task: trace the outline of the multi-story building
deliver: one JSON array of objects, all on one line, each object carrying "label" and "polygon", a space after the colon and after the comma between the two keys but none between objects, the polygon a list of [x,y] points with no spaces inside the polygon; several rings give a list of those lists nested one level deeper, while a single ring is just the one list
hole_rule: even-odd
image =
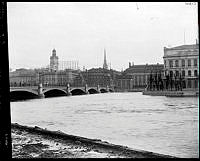
[{"label": "multi-story building", "polygon": [[87,70],[83,72],[82,73],[83,77],[85,81],[88,86],[99,86],[97,85],[104,86],[109,86],[111,83],[111,76],[107,69],[99,68],[93,68],[88,70]]},{"label": "multi-story building", "polygon": [[164,47],[164,57],[163,55],[164,63],[164,76],[166,76],[168,75],[174,79],[176,77],[174,76],[179,77],[181,76],[183,80],[183,88],[190,89],[197,89],[198,87],[199,73],[198,69],[199,63],[198,65],[199,59],[199,44],[194,44],[192,45],[185,45],[169,48]]},{"label": "multi-story building", "polygon": [[17,70],[9,73],[10,82],[10,86],[32,86],[37,84],[37,75],[35,71],[34,70],[21,68],[22,69],[15,69]]},{"label": "multi-story building", "polygon": [[81,71],[79,70],[78,70],[74,73],[74,77],[73,82],[71,85],[75,87],[82,87],[86,85],[86,82],[83,76]]},{"label": "multi-story building", "polygon": [[39,74],[40,82],[41,83],[45,86],[67,86],[68,82],[69,84],[73,84],[73,81],[76,75],[72,70],[66,70],[62,71],[53,72],[55,71],[53,71],[43,72]]},{"label": "multi-story building", "polygon": [[109,86],[107,87],[114,88],[115,84],[114,86],[116,75],[119,75],[119,72],[111,69],[110,70],[102,68],[94,68],[81,72],[82,75],[85,83],[89,86],[97,87],[98,85],[104,87]]},{"label": "multi-story building", "polygon": [[79,82],[83,84],[87,84],[89,86],[97,87],[98,85],[102,87],[107,87],[114,88],[115,84],[114,85],[115,81],[116,75],[119,75],[120,72],[110,69],[108,69],[108,66],[106,58],[106,51],[104,48],[104,55],[103,68],[93,68],[88,70],[82,71],[79,77],[76,78],[79,78]]},{"label": "multi-story building", "polygon": [[132,64],[132,66],[129,62],[129,68],[128,68],[119,76],[117,78],[116,88],[120,90],[130,91],[133,90],[139,89],[143,89],[146,87],[149,80],[150,74],[154,75],[159,74],[163,75],[164,64],[153,64],[147,65],[149,64],[143,65],[136,65]]},{"label": "multi-story building", "polygon": [[56,51],[54,48],[52,51],[52,56],[50,56],[50,71],[58,71],[58,64],[59,66],[58,60],[58,56],[56,56]]}]

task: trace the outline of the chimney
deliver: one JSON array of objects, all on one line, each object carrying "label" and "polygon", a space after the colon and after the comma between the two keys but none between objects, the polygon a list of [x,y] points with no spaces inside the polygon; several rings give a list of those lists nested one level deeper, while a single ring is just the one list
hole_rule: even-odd
[{"label": "chimney", "polygon": [[132,62],[132,66],[134,66],[134,62]]},{"label": "chimney", "polygon": [[129,62],[129,69],[131,66],[131,62]]}]

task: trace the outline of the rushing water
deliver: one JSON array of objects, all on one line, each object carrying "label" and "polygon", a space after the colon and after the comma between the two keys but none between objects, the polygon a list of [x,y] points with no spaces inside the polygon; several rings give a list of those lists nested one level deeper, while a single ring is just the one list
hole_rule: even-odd
[{"label": "rushing water", "polygon": [[12,122],[30,126],[38,126],[52,130],[60,130],[66,133],[91,138],[99,139],[113,143],[127,146],[136,149],[146,150],[163,154],[171,155],[179,157],[199,157],[199,136],[198,101],[197,97],[172,98],[163,96],[150,96],[142,95],[142,93],[105,93],[103,94],[83,95],[79,96],[59,97],[40,99],[34,99],[25,101],[11,102],[11,110]]}]

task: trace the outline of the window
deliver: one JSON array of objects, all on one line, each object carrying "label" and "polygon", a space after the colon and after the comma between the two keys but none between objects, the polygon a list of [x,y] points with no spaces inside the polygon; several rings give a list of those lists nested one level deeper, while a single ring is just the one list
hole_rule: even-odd
[{"label": "window", "polygon": [[170,71],[170,77],[173,77],[173,71]]},{"label": "window", "polygon": [[191,76],[191,71],[189,70],[188,72],[188,76]]},{"label": "window", "polygon": [[182,77],[185,77],[185,71],[183,69],[182,73]]},{"label": "window", "polygon": [[188,63],[188,67],[191,67],[191,60],[189,58]]},{"label": "window", "polygon": [[198,80],[195,80],[194,87],[197,88],[198,88]]},{"label": "window", "polygon": [[147,83],[146,82],[146,77],[147,76],[143,75],[143,84]]},{"label": "window", "polygon": [[164,60],[164,66],[166,69],[166,60]]},{"label": "window", "polygon": [[186,83],[184,79],[182,83],[184,84],[182,84],[183,88],[186,88]]},{"label": "window", "polygon": [[173,67],[173,60],[170,60],[169,62],[169,66],[172,67]]},{"label": "window", "polygon": [[186,60],[182,59],[182,67],[185,67],[185,61]]},{"label": "window", "polygon": [[176,71],[176,77],[180,76],[179,75],[179,71]]},{"label": "window", "polygon": [[179,66],[178,61],[179,60],[175,60],[175,67],[178,67]]},{"label": "window", "polygon": [[194,76],[197,76],[197,70],[194,70]]},{"label": "window", "polygon": [[191,80],[188,80],[188,88],[191,88]]},{"label": "window", "polygon": [[194,59],[194,66],[197,67],[197,59]]},{"label": "window", "polygon": [[167,75],[167,71],[165,71],[165,77]]}]

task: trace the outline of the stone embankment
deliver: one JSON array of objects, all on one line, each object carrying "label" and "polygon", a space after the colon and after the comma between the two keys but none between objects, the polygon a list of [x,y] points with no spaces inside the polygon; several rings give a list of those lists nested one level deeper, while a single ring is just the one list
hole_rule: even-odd
[{"label": "stone embankment", "polygon": [[175,158],[175,157],[140,150],[132,149],[125,146],[115,145],[104,141],[92,139],[71,135],[66,134],[60,131],[51,131],[37,127],[32,127],[24,126],[17,124],[12,124],[12,152],[13,158]]},{"label": "stone embankment", "polygon": [[197,91],[143,91],[143,93],[142,91],[143,95],[159,96],[175,97],[197,97],[199,96],[199,92]]}]

